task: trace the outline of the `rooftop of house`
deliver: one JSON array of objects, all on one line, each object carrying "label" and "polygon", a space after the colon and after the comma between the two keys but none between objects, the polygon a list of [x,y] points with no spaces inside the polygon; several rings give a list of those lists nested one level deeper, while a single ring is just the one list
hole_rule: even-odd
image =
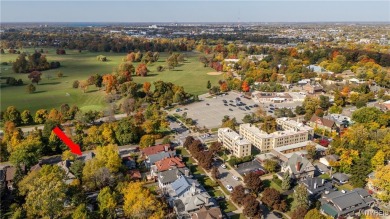
[{"label": "rooftop of house", "polygon": [[192,193],[188,193],[184,196],[179,198],[174,201],[175,208],[176,208],[178,213],[187,212],[188,212],[199,209],[202,207],[206,206],[206,207],[210,206],[214,206],[215,204],[211,199],[210,195],[206,192],[202,192],[194,194]]},{"label": "rooftop of house", "polygon": [[5,180],[8,181],[13,181],[14,178],[16,173],[16,167],[12,166],[8,166],[10,167],[6,167],[5,170]]},{"label": "rooftop of house", "polygon": [[141,179],[142,177],[142,176],[139,170],[130,170],[129,173],[131,179]]},{"label": "rooftop of house", "polygon": [[321,208],[328,214],[334,216],[339,215],[337,216],[343,215],[356,210],[367,207],[370,204],[374,202],[374,200],[365,189],[357,188],[351,191],[338,191],[332,192],[328,194],[324,194],[320,200],[322,204]]},{"label": "rooftop of house", "polygon": [[332,178],[336,179],[341,182],[344,181],[344,182],[349,180],[349,176],[345,175],[347,174],[336,172],[338,173],[334,173],[332,176]]},{"label": "rooftop of house", "polygon": [[314,170],[314,166],[313,165],[309,160],[302,156],[297,155],[299,154],[294,153],[288,160],[288,161],[283,164],[283,166],[288,166],[293,174],[297,174],[304,173],[304,172]]},{"label": "rooftop of house", "polygon": [[173,157],[177,154],[176,153],[175,151],[164,151],[148,156],[148,158],[147,162],[151,164],[154,164],[158,161],[162,160],[166,158]]},{"label": "rooftop of house", "polygon": [[310,122],[313,122],[330,128],[334,127],[335,123],[335,121],[325,118],[318,117],[317,115],[313,114],[312,118],[311,116]]},{"label": "rooftop of house", "polygon": [[148,156],[161,152],[166,151],[170,151],[171,149],[170,144],[159,144],[161,145],[157,145],[145,148],[141,150],[144,155]]},{"label": "rooftop of house", "polygon": [[286,128],[286,130],[290,130],[297,131],[304,130],[308,131],[313,130],[313,128],[295,120],[287,118],[288,117],[283,117],[281,118],[277,118],[276,120],[277,124],[281,125],[284,124]]},{"label": "rooftop of house", "polygon": [[340,159],[338,155],[332,154],[331,155],[327,155],[324,157],[322,158],[324,159],[328,161],[328,162],[331,161],[335,162],[339,160]]},{"label": "rooftop of house", "polygon": [[[312,141],[305,141],[303,142],[297,143],[284,146],[274,148],[273,150],[274,150],[280,153],[283,153],[290,150],[295,149],[302,149],[298,151],[306,151],[306,147],[309,145],[313,145],[315,146],[317,151],[325,151],[326,149],[326,147],[324,147]],[[307,152],[306,153],[307,155]]]},{"label": "rooftop of house", "polygon": [[189,191],[189,190],[191,187],[194,192],[197,190],[203,190],[197,187],[199,187],[200,186],[197,180],[193,179],[191,179],[185,176],[182,176],[178,178],[178,179],[171,183],[168,189],[169,192],[168,192],[171,197],[180,196],[184,194],[185,192]]},{"label": "rooftop of house", "polygon": [[334,187],[333,186],[332,182],[322,179],[318,177],[309,177],[301,181],[302,184],[306,186],[307,189],[310,194],[317,194],[320,192],[327,190],[329,191],[330,190]]},{"label": "rooftop of house", "polygon": [[187,167],[181,168],[177,168],[175,167],[166,171],[160,172],[158,174],[158,181],[163,184],[168,183],[174,182],[176,180],[180,177],[187,174],[187,178],[189,175],[189,170]]},{"label": "rooftop of house", "polygon": [[197,211],[192,213],[191,215],[191,219],[215,219],[222,218],[222,213],[219,207],[212,207],[207,209],[207,208],[203,206],[200,210]]},{"label": "rooftop of house", "polygon": [[168,170],[173,167],[181,168],[185,167],[185,165],[183,161],[178,157],[168,157],[156,162],[155,165],[158,171],[160,172]]}]

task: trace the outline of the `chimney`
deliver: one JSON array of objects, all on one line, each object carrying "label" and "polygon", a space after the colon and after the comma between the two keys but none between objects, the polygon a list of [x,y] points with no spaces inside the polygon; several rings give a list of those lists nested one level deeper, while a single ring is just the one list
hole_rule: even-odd
[{"label": "chimney", "polygon": [[189,177],[189,170],[187,169],[185,169],[185,176],[188,177]]},{"label": "chimney", "polygon": [[296,164],[296,170],[299,172],[301,168],[301,163],[298,161]]},{"label": "chimney", "polygon": [[165,151],[167,152],[169,148],[169,145],[165,145],[164,148]]},{"label": "chimney", "polygon": [[318,188],[317,187],[317,182],[315,182],[314,185],[314,189]]},{"label": "chimney", "polygon": [[325,180],[323,178],[322,180],[322,184],[324,184]]},{"label": "chimney", "polygon": [[207,195],[205,198],[205,204],[206,206],[209,202],[209,197]]}]

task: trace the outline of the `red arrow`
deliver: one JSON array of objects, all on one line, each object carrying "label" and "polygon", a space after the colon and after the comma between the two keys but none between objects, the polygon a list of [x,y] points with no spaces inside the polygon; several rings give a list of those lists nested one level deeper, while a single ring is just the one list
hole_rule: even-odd
[{"label": "red arrow", "polygon": [[82,155],[82,153],[79,145],[75,144],[70,138],[68,138],[62,130],[56,126],[53,130],[56,135],[69,147],[71,152],[78,155]]}]

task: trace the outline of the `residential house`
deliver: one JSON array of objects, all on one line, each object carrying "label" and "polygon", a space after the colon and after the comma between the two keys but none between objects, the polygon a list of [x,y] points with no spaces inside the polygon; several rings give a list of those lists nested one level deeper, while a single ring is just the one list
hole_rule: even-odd
[{"label": "residential house", "polygon": [[327,166],[322,163],[318,162],[314,163],[314,165],[316,169],[319,174],[331,174],[331,169]]},{"label": "residential house", "polygon": [[142,179],[142,176],[139,170],[130,170],[129,173],[130,179],[133,180],[138,180]]},{"label": "residential house", "polygon": [[155,161],[155,165],[151,166],[151,176],[153,177],[157,177],[157,174],[160,172],[166,171],[170,169],[175,167],[178,168],[183,168],[185,167],[185,163],[183,162],[181,158],[177,157],[168,157],[156,162]]},{"label": "residential house", "polygon": [[298,179],[304,179],[308,177],[312,177],[314,176],[315,168],[311,162],[307,159],[306,158],[295,153],[288,159],[288,161],[284,163],[283,163],[281,168],[281,172],[286,173],[284,172],[289,172],[291,178]]},{"label": "residential house", "polygon": [[71,161],[69,160],[64,160],[66,161],[62,161],[57,164],[59,166],[65,171],[66,176],[65,183],[67,184],[71,184],[76,178],[70,171]]},{"label": "residential house", "polygon": [[14,184],[13,186],[14,180],[14,179],[16,172],[16,167],[12,166],[8,166],[4,168],[5,174],[5,183],[8,189],[9,190],[13,190],[14,188]]},{"label": "residential house", "polygon": [[331,165],[331,163],[335,163],[336,162],[340,160],[338,159],[340,159],[338,155],[332,154],[333,155],[328,155],[319,159],[319,162],[327,166],[328,167],[332,166]]},{"label": "residential house", "polygon": [[320,209],[322,213],[326,214],[334,218],[337,218],[341,216],[352,216],[356,213],[360,212],[361,210],[370,207],[374,203],[374,199],[370,195],[367,190],[361,188],[357,188],[351,191],[337,191],[326,194],[323,194],[322,198],[319,199],[322,205]]},{"label": "residential house", "polygon": [[323,129],[329,132],[336,131],[338,130],[338,128],[335,121],[328,119],[320,117],[319,117],[316,115],[314,113],[309,122],[309,124],[310,126],[316,129],[317,128]]},{"label": "residential house", "polygon": [[223,217],[222,213],[219,207],[213,207],[209,208],[203,207],[201,209],[197,211],[192,213],[191,215],[191,219],[222,219]]},{"label": "residential house", "polygon": [[332,179],[335,181],[340,184],[344,184],[348,182],[349,178],[349,176],[345,175],[347,174],[336,172],[338,173],[334,173],[332,176]]},{"label": "residential house", "polygon": [[187,167],[181,168],[174,167],[166,171],[160,172],[158,174],[157,181],[158,179],[158,184],[160,189],[163,190],[170,184],[177,180],[179,178],[183,176],[190,178],[190,172],[188,168]]},{"label": "residential house", "polygon": [[324,91],[323,90],[323,87],[319,84],[307,84],[303,86],[303,88],[306,92],[310,94],[314,94],[320,92]]},{"label": "residential house", "polygon": [[169,144],[159,144],[161,145],[157,145],[145,148],[141,150],[141,152],[144,156],[148,156],[162,152],[173,151]]},{"label": "residential house", "polygon": [[306,187],[309,194],[309,197],[313,200],[315,200],[321,196],[321,194],[325,192],[326,191],[331,192],[329,191],[334,191],[333,183],[330,181],[316,177],[308,177],[300,182]]},{"label": "residential house", "polygon": [[155,164],[157,162],[166,158],[173,157],[177,154],[176,153],[175,151],[162,151],[164,152],[159,152],[155,154],[149,155],[147,157],[144,163],[147,168],[149,168]]},{"label": "residential house", "polygon": [[176,213],[178,218],[187,218],[191,217],[191,213],[199,210],[203,207],[212,207],[217,206],[208,193],[204,189],[196,180],[190,179],[184,176],[182,176],[172,183],[167,186],[166,193],[169,197],[168,199],[169,203],[174,209]]}]

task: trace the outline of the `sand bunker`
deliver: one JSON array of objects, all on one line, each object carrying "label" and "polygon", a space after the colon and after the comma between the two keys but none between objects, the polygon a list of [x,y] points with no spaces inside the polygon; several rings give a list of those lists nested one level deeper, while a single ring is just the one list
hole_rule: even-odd
[{"label": "sand bunker", "polygon": [[220,75],[224,73],[222,72],[210,72],[206,74],[210,75]]}]

